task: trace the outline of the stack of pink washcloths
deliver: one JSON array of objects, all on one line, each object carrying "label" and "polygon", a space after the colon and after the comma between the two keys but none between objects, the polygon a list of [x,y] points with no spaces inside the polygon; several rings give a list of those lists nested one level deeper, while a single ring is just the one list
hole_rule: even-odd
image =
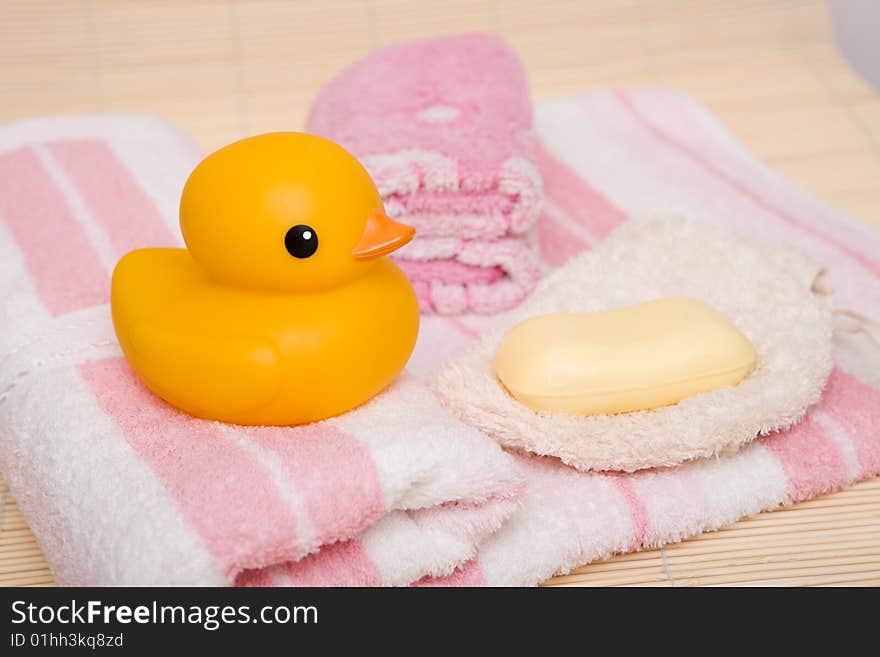
[{"label": "stack of pink washcloths", "polygon": [[[245,428],[193,419],[168,407],[140,384],[122,359],[108,315],[109,272],[119,255],[134,247],[179,244],[177,206],[184,179],[201,155],[175,129],[149,118],[104,116],[30,120],[0,130],[0,468],[61,584],[406,585],[531,585],[596,559],[675,541],[880,474],[880,347],[862,332],[835,334],[835,368],[821,401],[791,430],[755,440],[737,454],[629,474],[574,471],[556,459],[505,453],[486,436],[451,417],[424,383],[449,356],[474,341],[493,319],[482,314],[424,316],[418,344],[404,376],[373,402],[330,421],[297,428]],[[838,305],[880,320],[880,235],[804,194],[754,159],[697,103],[673,93],[608,91],[541,103],[535,113],[546,201],[535,232],[542,267],[554,267],[600,241],[632,215],[677,215],[751,232],[757,237],[798,249],[827,266]]]},{"label": "stack of pink washcloths", "polygon": [[542,197],[541,179],[536,166],[532,110],[524,69],[515,53],[499,38],[476,34],[450,37],[395,46],[375,52],[349,68],[327,84],[314,103],[306,130],[338,142],[360,158],[375,180],[390,216],[416,227],[416,239],[394,256],[416,288],[422,311],[448,314],[500,312],[519,303],[533,288],[540,274],[536,249],[527,236],[539,214]]}]

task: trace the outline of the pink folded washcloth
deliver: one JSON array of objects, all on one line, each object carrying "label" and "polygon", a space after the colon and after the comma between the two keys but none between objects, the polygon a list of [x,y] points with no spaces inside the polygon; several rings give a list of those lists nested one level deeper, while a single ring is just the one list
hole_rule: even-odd
[{"label": "pink folded washcloth", "polygon": [[403,44],[376,51],[331,80],[315,100],[306,129],[340,143],[360,158],[375,180],[390,215],[417,227],[416,238],[396,256],[416,287],[423,311],[455,314],[466,312],[494,313],[514,306],[534,287],[539,275],[538,257],[526,234],[539,215],[542,197],[540,177],[535,164],[531,105],[524,70],[518,57],[501,39],[485,34],[469,34]]},{"label": "pink folded washcloth", "polygon": [[182,184],[200,156],[188,140],[158,120],[142,117],[100,116],[29,120],[0,129],[0,406],[0,468],[61,585],[194,585],[319,583],[348,584],[406,584],[429,574],[447,573],[474,554],[477,544],[515,509],[522,482],[513,460],[482,434],[454,420],[416,377],[404,374],[386,392],[352,412],[321,423],[292,428],[242,427],[195,419],[168,406],[142,386],[121,355],[111,324],[108,302],[110,273],[119,256],[135,247],[181,245],[176,215]]},{"label": "pink folded washcloth", "polygon": [[[756,238],[794,248],[827,267],[836,306],[855,310],[875,322],[880,321],[880,234],[802,192],[766,167],[740,145],[705,108],[685,97],[669,92],[644,90],[628,92],[600,92],[538,104],[536,115],[547,204],[538,224],[542,257],[548,265],[560,264],[573,254],[590,248],[633,215],[675,215],[752,233]],[[610,555],[676,541],[729,524],[746,515],[817,496],[880,473],[880,345],[855,323],[846,323],[835,332],[835,367],[822,398],[794,428],[756,440],[737,454],[628,475],[581,473],[552,458],[517,456],[529,482],[525,502],[509,521],[481,544],[478,558],[439,584],[533,585],[548,577]],[[450,352],[472,342],[488,324],[485,317],[429,318],[424,319],[414,361],[423,372],[442,362]]]}]

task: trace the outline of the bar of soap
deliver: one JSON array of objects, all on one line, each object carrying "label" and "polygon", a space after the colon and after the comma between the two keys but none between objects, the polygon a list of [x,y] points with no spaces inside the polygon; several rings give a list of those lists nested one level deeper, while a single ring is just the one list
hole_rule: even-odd
[{"label": "bar of soap", "polygon": [[603,312],[576,314],[556,314],[534,317],[514,327],[503,337],[494,360],[494,372],[512,396],[533,410],[583,415],[623,413],[651,409],[677,403],[687,397],[721,387],[737,385],[753,369],[755,354],[752,344],[724,315],[705,303],[687,297],[673,297]]}]

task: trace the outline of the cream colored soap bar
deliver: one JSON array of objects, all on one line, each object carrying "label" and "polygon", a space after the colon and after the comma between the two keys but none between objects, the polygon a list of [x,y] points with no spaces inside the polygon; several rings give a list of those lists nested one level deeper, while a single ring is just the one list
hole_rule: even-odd
[{"label": "cream colored soap bar", "polygon": [[739,383],[754,367],[755,355],[752,345],[726,317],[707,304],[690,298],[675,297],[603,312],[579,314],[558,314],[535,317],[516,326],[505,335],[496,353],[494,369],[501,382],[514,397],[534,410],[580,414],[611,414],[651,409],[676,403],[688,396]]}]

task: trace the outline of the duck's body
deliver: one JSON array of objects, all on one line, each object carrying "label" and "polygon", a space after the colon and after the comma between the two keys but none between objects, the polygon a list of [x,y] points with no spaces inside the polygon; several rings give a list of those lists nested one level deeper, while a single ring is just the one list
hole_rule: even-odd
[{"label": "duck's body", "polygon": [[415,344],[419,322],[417,298],[405,276],[386,255],[411,240],[414,230],[385,216],[381,198],[365,170],[343,149],[318,137],[295,133],[275,133],[242,140],[208,156],[188,178],[181,200],[181,226],[188,249],[142,249],[123,256],[113,274],[111,301],[114,328],[129,363],[150,389],[171,404],[195,416],[245,425],[290,425],[316,421],[345,412],[365,402],[386,387],[406,363]]},{"label": "duck's body", "polygon": [[418,299],[401,270],[385,257],[370,272],[347,285],[318,293],[296,295],[236,289],[214,283],[183,249],[144,249],[127,254],[120,262],[113,276],[112,293],[113,323],[127,359],[151,390],[177,407],[193,415],[232,423],[280,425],[299,424],[334,416],[361,404],[385,388],[404,366],[413,349],[418,330]]}]

